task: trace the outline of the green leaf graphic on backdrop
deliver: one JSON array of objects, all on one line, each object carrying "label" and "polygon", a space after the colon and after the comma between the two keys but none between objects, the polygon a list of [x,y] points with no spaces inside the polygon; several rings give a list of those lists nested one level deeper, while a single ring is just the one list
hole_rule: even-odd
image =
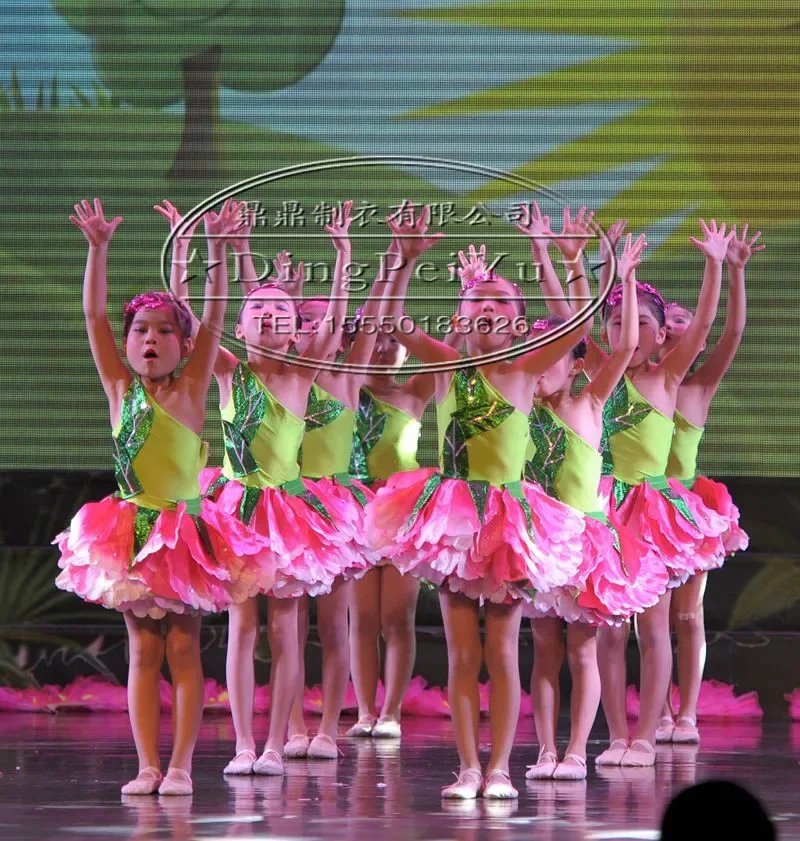
[{"label": "green leaf graphic on backdrop", "polygon": [[733,630],[749,626],[763,619],[794,607],[800,600],[800,567],[791,557],[785,560],[778,559],[767,562],[762,569],[749,580],[740,593],[730,615],[728,626]]},{"label": "green leaf graphic on backdrop", "polygon": [[157,108],[183,101],[185,108],[183,137],[169,174],[174,178],[215,178],[219,169],[218,137],[220,85],[243,91],[268,91],[284,88],[302,79],[322,61],[337,37],[344,15],[344,0],[119,0],[53,0],[54,7],[71,26],[94,39],[94,54],[97,71],[114,96],[131,105]]}]

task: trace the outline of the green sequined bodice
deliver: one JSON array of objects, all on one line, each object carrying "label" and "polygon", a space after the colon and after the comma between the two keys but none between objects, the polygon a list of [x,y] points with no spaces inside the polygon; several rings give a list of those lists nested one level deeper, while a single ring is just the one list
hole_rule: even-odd
[{"label": "green sequined bodice", "polygon": [[667,467],[674,426],[673,421],[654,408],[641,394],[626,376],[616,387],[603,409],[603,438],[601,444],[604,474],[610,474],[629,485],[636,485],[653,476],[663,476]]},{"label": "green sequined bodice", "polygon": [[698,451],[704,434],[704,428],[696,426],[687,420],[677,409],[674,415],[675,430],[666,471],[667,476],[684,481],[692,480],[696,476]]},{"label": "green sequined bodice", "polygon": [[444,476],[470,480],[486,481],[497,486],[519,481],[522,475],[528,438],[528,422],[526,416],[507,401],[478,369],[472,367],[455,371],[446,396],[436,407],[440,467]]},{"label": "green sequined bodice", "polygon": [[377,398],[367,388],[361,388],[358,413],[356,420],[349,471],[352,475],[364,481],[388,478],[395,473],[413,470],[419,467],[416,457],[421,427],[420,422],[396,407]]},{"label": "green sequined bodice", "polygon": [[229,479],[235,479],[249,487],[275,487],[299,477],[298,455],[305,426],[304,419],[297,416],[279,402],[247,365],[240,363],[233,373],[231,397],[221,411],[225,450],[222,474]]},{"label": "green sequined bodice", "polygon": [[355,413],[314,382],[310,391],[305,420],[305,431],[303,437],[300,457],[301,475],[305,477],[316,478],[346,473],[349,465],[355,424]]},{"label": "green sequined bodice", "polygon": [[542,404],[535,404],[528,419],[530,435],[526,456],[525,475],[527,479],[540,485],[547,494],[585,513],[599,511],[598,490],[602,466],[602,455],[567,425],[553,412]]},{"label": "green sequined bodice", "polygon": [[180,501],[197,500],[199,493],[198,474],[205,465],[207,457],[207,446],[198,435],[167,413],[146,391],[139,378],[134,377],[123,399],[120,420],[113,431],[115,476],[121,497],[145,508],[160,510],[173,507]]}]

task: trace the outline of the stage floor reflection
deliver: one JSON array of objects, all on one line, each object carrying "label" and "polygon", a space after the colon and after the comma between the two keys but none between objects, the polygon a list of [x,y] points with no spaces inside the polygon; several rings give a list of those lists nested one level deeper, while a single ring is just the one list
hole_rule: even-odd
[{"label": "stage floor reflection", "polygon": [[[135,755],[125,714],[0,714],[0,836],[17,841],[33,839],[214,839],[225,838],[378,841],[417,839],[578,841],[582,839],[655,839],[664,805],[675,792],[705,778],[729,778],[751,787],[764,801],[778,825],[781,841],[800,840],[800,724],[704,724],[702,746],[659,746],[656,769],[591,769],[587,782],[525,782],[525,765],[536,760],[535,734],[530,719],[521,720],[511,771],[521,796],[518,802],[446,803],[439,798],[440,788],[451,781],[458,764],[447,719],[407,719],[402,742],[340,739],[343,756],[337,762],[289,761],[284,778],[222,778],[221,769],[232,754],[233,731],[228,715],[206,717],[196,755],[192,798],[122,797],[118,787],[136,773]],[[592,757],[603,748],[600,731],[590,747]],[[162,731],[165,758],[169,733],[166,719]],[[481,738],[488,741],[488,724],[482,725]],[[258,719],[262,731],[267,719]]]}]

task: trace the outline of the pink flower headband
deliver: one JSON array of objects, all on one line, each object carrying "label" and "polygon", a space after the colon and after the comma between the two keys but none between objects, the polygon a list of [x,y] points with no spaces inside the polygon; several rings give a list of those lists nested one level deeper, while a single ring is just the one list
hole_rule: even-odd
[{"label": "pink flower headband", "polygon": [[[662,311],[666,312],[666,305],[663,298],[656,288],[646,283],[636,281],[636,290],[650,295],[656,304]],[[606,301],[605,306],[609,308],[619,305],[623,299],[623,286],[619,283],[611,291]]]},{"label": "pink flower headband", "polygon": [[480,283],[492,281],[497,279],[497,276],[490,270],[486,270],[479,273],[469,280],[465,281],[462,277],[461,290],[462,293],[472,288]]},{"label": "pink flower headband", "polygon": [[499,280],[503,280],[511,286],[516,291],[523,317],[525,315],[526,309],[526,300],[517,284],[496,274],[490,270],[485,270],[466,282],[462,279],[460,296],[463,296],[465,292],[471,289],[481,283]]},{"label": "pink flower headband", "polygon": [[183,302],[169,293],[157,291],[150,291],[138,295],[125,304],[123,309],[124,323],[124,331],[126,335],[137,312],[163,308],[172,308],[179,328],[184,337],[191,337],[192,327],[191,315]]}]

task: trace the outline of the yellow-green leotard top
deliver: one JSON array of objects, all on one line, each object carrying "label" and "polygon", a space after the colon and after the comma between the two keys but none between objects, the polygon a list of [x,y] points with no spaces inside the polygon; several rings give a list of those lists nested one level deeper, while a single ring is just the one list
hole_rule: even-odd
[{"label": "yellow-green leotard top", "polygon": [[694,425],[676,410],[674,414],[675,430],[666,471],[666,476],[684,481],[693,480],[696,474],[698,452],[705,428]]},{"label": "yellow-green leotard top", "polygon": [[198,435],[167,413],[145,389],[139,378],[134,377],[123,399],[120,420],[113,430],[115,473],[120,496],[144,508],[162,510],[173,507],[180,501],[185,501],[194,514],[199,510],[199,489],[198,474],[207,461],[207,446]]},{"label": "yellow-green leotard top", "polygon": [[310,391],[305,420],[305,427],[300,454],[300,473],[303,477],[316,478],[348,473],[355,422],[355,413],[314,382]]},{"label": "yellow-green leotard top", "polygon": [[440,467],[444,476],[469,480],[486,481],[496,486],[517,482],[521,479],[529,434],[527,417],[504,398],[477,368],[466,368],[454,372],[445,399],[436,406]]},{"label": "yellow-green leotard top", "polygon": [[603,473],[630,485],[640,484],[650,477],[664,476],[666,470],[674,429],[673,421],[653,407],[641,394],[626,376],[617,386],[603,409],[603,440],[601,446],[603,461]]},{"label": "yellow-green leotard top", "polygon": [[356,420],[350,464],[350,474],[364,481],[381,480],[387,479],[395,473],[417,469],[419,465],[416,458],[421,427],[421,422],[394,406],[379,399],[369,389],[361,388],[358,415]]},{"label": "yellow-green leotard top", "polygon": [[296,415],[281,404],[247,365],[240,363],[234,370],[230,400],[221,409],[225,451],[222,474],[229,479],[234,479],[248,487],[275,487],[299,477],[298,454],[305,426],[304,419]]},{"label": "yellow-green leotard top", "polygon": [[528,419],[530,435],[526,454],[525,473],[526,478],[540,485],[547,494],[585,513],[600,511],[598,491],[602,467],[602,458],[600,453],[559,418],[553,411],[541,404],[536,403]]}]

